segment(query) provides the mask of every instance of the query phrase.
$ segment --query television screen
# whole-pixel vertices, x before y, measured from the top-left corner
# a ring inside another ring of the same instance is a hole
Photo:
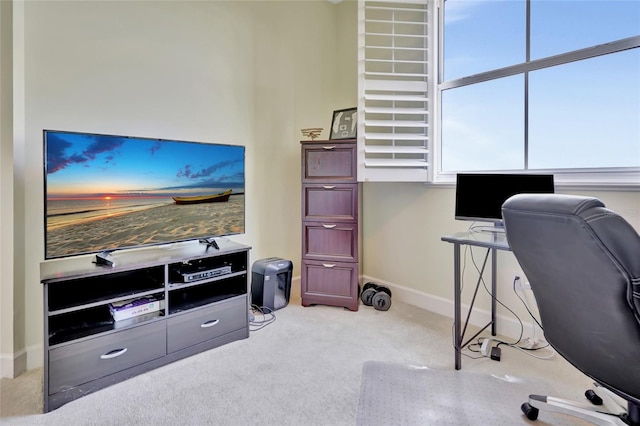
[[[554,193],[554,176],[547,174],[462,174],[457,174],[456,185],[455,219],[462,220],[493,222],[502,222],[501,209],[503,202],[513,195],[521,193]]]
[[[190,240],[245,233],[245,148],[241,146],[60,131],[44,130],[45,259]]]

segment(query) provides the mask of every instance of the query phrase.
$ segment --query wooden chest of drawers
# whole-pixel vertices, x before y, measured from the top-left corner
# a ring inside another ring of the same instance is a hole
[[[302,253],[301,294],[303,306],[318,304],[344,307],[356,311],[359,305],[358,290],[358,281],[360,273],[360,229],[359,225],[360,213],[361,188],[357,181],[356,144],[355,138],[347,140],[302,141]]]

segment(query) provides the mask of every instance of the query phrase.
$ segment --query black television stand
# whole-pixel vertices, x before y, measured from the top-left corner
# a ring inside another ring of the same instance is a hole
[[[168,250],[160,247],[120,251],[112,267],[106,268],[93,262],[94,256],[78,256],[45,261],[40,264],[40,277],[43,287],[44,342],[43,411],[48,412],[78,398],[139,374],[187,357],[249,336],[248,310],[249,306],[249,247],[228,240],[217,251],[208,250],[193,240]],[[186,264],[197,265],[201,271],[216,271],[185,282],[184,269]],[[114,305],[124,305],[145,299],[145,303],[113,314]]]

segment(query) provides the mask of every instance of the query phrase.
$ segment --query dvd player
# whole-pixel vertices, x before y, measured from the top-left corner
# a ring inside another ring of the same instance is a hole
[[[230,265],[224,266],[212,269],[194,271],[192,272],[185,272],[181,273],[184,282],[189,282],[211,278],[231,273],[232,269]]]

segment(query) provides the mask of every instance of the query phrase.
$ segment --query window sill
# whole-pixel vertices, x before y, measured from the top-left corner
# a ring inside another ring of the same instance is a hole
[[[553,173],[556,188],[563,191],[572,190],[634,191],[640,191],[640,169],[636,168],[629,168],[622,170],[591,170],[577,171],[567,170],[557,171],[551,170],[537,171],[531,173]],[[455,188],[456,173],[438,173],[432,182],[425,183],[429,186],[441,188]],[[508,171],[491,171],[491,173],[523,173],[523,170],[510,170]]]

